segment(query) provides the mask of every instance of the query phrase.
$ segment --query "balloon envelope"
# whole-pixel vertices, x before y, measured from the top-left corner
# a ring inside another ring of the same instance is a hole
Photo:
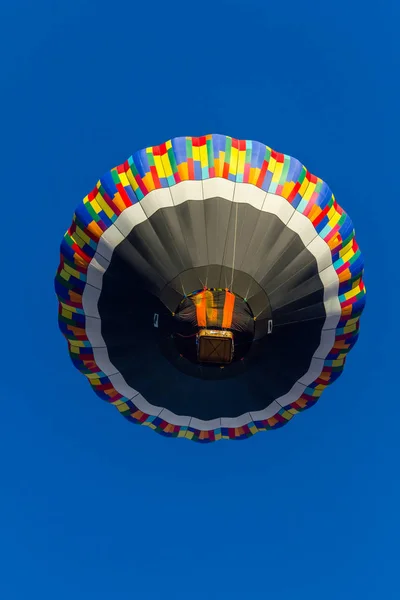
[[[103,177],[78,207],[61,246],[61,258],[55,284],[59,302],[59,325],[68,342],[70,355],[75,366],[87,377],[97,395],[115,406],[126,418],[166,435],[205,442],[248,437],[257,432],[277,428],[317,401],[324,389],[341,374],[348,353],[357,340],[360,316],[364,306],[363,262],[350,218],[337,203],[327,184],[312,174],[296,159],[276,152],[261,143],[210,134],[201,138],[182,137],[139,151]]]

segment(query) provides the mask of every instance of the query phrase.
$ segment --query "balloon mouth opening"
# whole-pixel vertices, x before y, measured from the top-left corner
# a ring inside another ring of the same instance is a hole
[[[195,365],[210,368],[224,368],[243,359],[252,346],[255,333],[255,322],[253,314],[246,300],[234,294],[227,289],[205,288],[184,297],[173,316],[173,330],[172,335],[175,347],[180,357]]]

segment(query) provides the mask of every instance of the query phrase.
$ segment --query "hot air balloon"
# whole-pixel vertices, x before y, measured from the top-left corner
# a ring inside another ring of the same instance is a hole
[[[297,159],[277,152],[259,142],[235,139],[221,134],[198,137],[180,137],[137,152],[104,176],[78,207],[61,245],[61,258],[54,285],[59,299],[59,325],[67,341],[72,362],[87,378],[98,396],[111,404],[132,423],[142,424],[164,435],[206,442],[224,439],[244,439],[260,431],[280,428],[298,413],[314,405],[325,389],[342,373],[347,356],[357,339],[365,297],[362,259],[351,220],[336,201],[328,185],[308,171]]]

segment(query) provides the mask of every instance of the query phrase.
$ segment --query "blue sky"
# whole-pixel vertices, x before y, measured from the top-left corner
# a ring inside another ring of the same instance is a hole
[[[3,206],[2,257],[2,366],[0,440],[0,597],[9,600],[32,598],[66,600],[74,599],[269,598],[280,600],[397,599],[399,554],[399,396],[396,390],[398,339],[396,214],[400,91],[398,27],[400,6],[395,0],[376,3],[341,0],[333,3],[287,0],[284,4],[265,0],[131,3],[79,0],[66,2],[13,0],[0,8],[2,68],[0,74],[2,118],[0,155]],[[304,162],[312,172],[325,179],[353,220],[366,263],[367,304],[359,342],[351,354],[343,375],[315,407],[294,419],[287,427],[240,442],[222,442],[206,446],[162,437],[127,422],[92,393],[84,377],[72,368],[57,322],[57,301],[52,288],[60,241],[77,204],[107,169],[124,161],[133,151],[181,135],[200,135],[212,132],[259,140]]]

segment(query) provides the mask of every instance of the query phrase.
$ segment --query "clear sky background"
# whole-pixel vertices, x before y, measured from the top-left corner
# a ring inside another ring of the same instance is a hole
[[[384,0],[376,3],[357,1],[186,0],[135,2],[92,0],[11,0],[0,7],[1,197],[2,201],[1,278],[0,531],[0,597],[5,600],[86,600],[255,598],[281,600],[397,600],[399,596],[399,484],[398,299],[398,156],[400,89],[399,2]],[[352,217],[366,264],[367,306],[363,316],[360,339],[350,356],[343,375],[325,394],[317,406],[293,419],[285,428],[240,442],[222,442],[204,446],[182,440],[167,439],[129,423],[93,393],[84,377],[73,368],[57,324],[57,300],[52,288],[61,238],[71,221],[74,208],[106,170],[124,161],[135,150],[181,135],[199,135],[217,133],[262,141],[275,149],[295,156],[331,186],[338,200]]]

